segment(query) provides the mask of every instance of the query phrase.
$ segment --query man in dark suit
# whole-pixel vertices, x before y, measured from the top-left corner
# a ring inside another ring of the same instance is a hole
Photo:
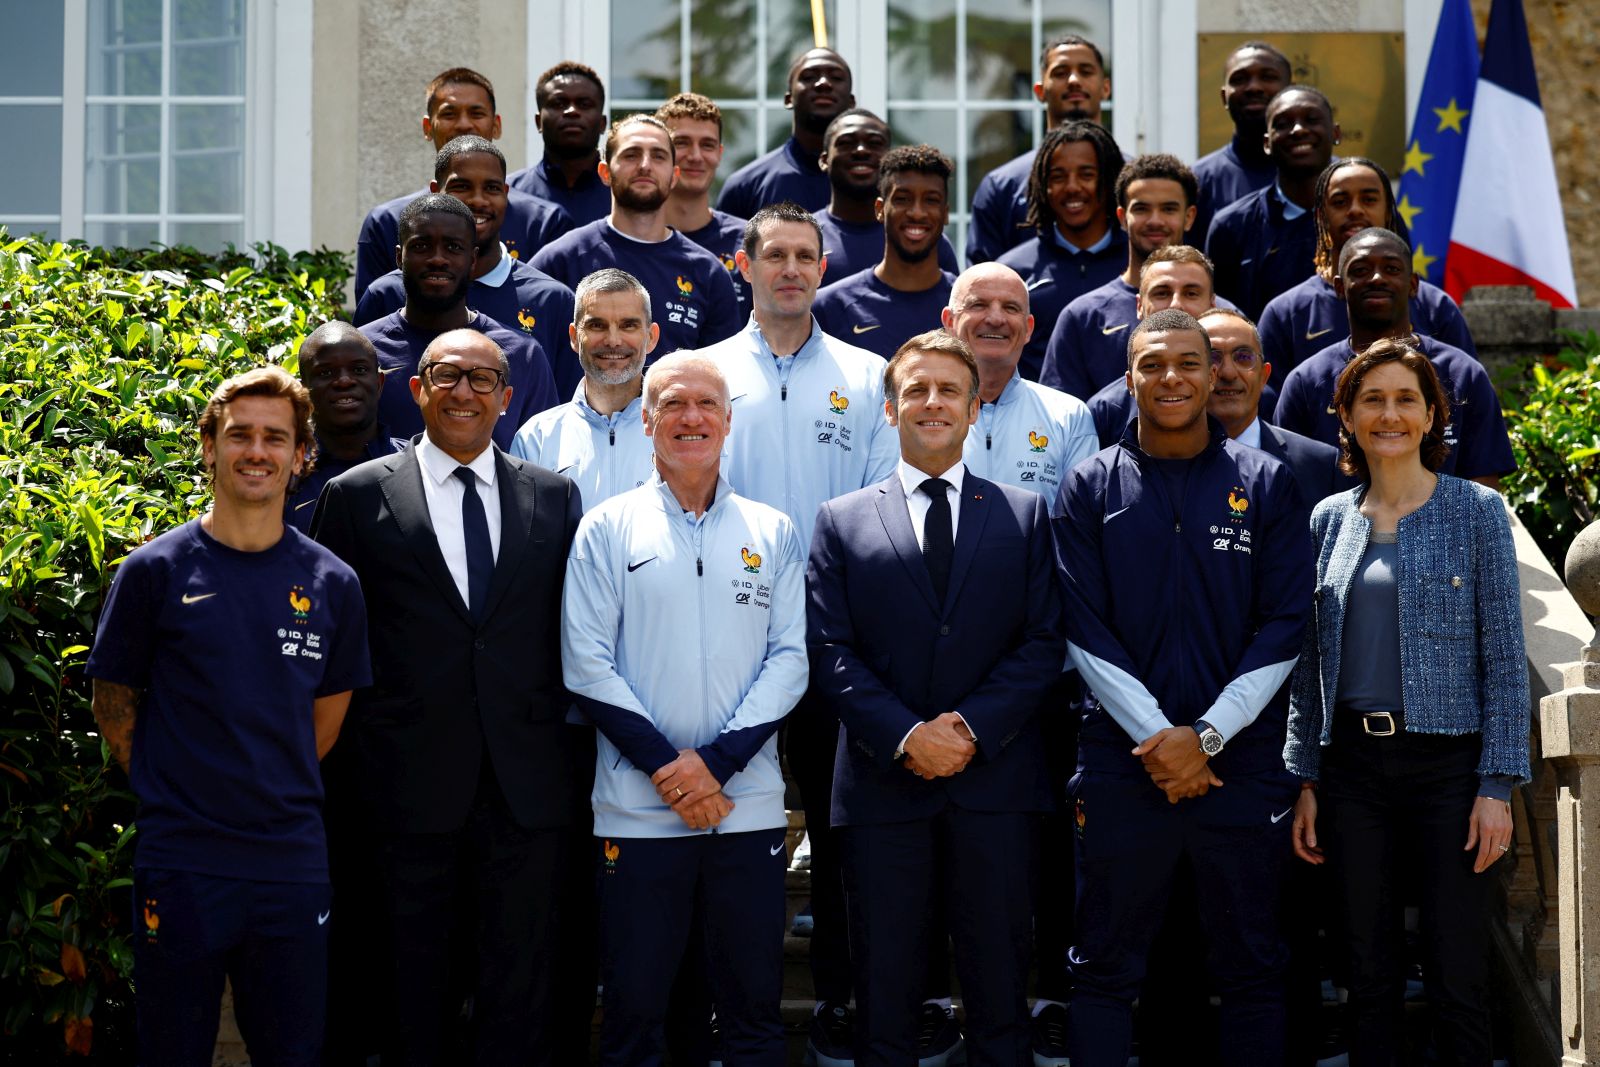
[[[814,683],[842,719],[831,816],[842,835],[858,1013],[858,1067],[915,1062],[930,909],[941,885],[967,1013],[967,1050],[973,1064],[1025,1065],[1031,1058],[1025,986],[1031,936],[1028,864],[1032,815],[1050,807],[1036,712],[1064,662],[1061,612],[1051,580],[1051,540],[1043,497],[971,476],[962,463],[963,444],[978,412],[978,370],[967,343],[940,330],[906,341],[885,370],[885,415],[898,430],[902,457],[893,477],[821,505],[808,568],[808,632]]]
[[[505,353],[477,329],[441,333],[425,350],[410,385],[426,428],[409,450],[360,465],[327,484],[313,518],[313,535],[355,569],[370,607],[374,684],[355,695],[347,743],[382,886],[378,906],[390,957],[376,967],[391,983],[386,1064],[434,1065],[457,1058],[446,1046],[447,1023],[455,1013],[449,981],[455,936],[471,938],[477,971],[467,982],[473,996],[472,1063],[552,1063],[546,1032],[552,977],[549,962],[556,924],[550,901],[560,873],[562,832],[573,817],[562,728],[568,703],[561,681],[559,610],[566,556],[581,513],[579,494],[571,481],[504,454],[492,444],[492,433],[511,396]],[[468,898],[476,929],[459,929],[458,885]]]
[[[1245,314],[1234,309],[1217,307],[1197,316],[1211,340],[1211,358],[1219,373],[1208,403],[1208,413],[1220,422],[1230,438],[1260,449],[1284,462],[1293,471],[1309,521],[1309,510],[1324,497],[1353,486],[1355,482],[1338,469],[1338,450],[1327,444],[1272,425],[1259,415],[1260,398],[1273,370],[1263,351],[1258,329]]]

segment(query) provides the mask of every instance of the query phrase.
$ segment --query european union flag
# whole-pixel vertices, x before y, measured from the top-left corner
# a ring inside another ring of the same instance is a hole
[[[1477,39],[1469,0],[1444,0],[1414,118],[1400,180],[1398,209],[1410,233],[1416,275],[1442,286],[1466,147],[1467,134],[1480,65]]]

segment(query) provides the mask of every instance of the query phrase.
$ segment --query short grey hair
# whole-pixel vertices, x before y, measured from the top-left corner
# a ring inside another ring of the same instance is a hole
[[[636,277],[625,271],[617,268],[603,268],[588,275],[581,280],[575,290],[574,315],[573,324],[581,323],[585,306],[593,296],[606,293],[633,292],[639,297],[643,305],[646,327],[653,323],[653,312],[650,293]]]
[[[726,378],[716,361],[694,350],[680,349],[663,357],[646,369],[643,390],[643,406],[646,412],[654,412],[667,377],[679,370],[700,370],[712,376],[719,384],[724,401],[724,410],[731,409],[730,393]]]

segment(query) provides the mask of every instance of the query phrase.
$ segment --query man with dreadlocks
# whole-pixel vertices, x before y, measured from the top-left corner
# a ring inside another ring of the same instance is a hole
[[[1268,302],[1259,324],[1263,350],[1271,359],[1273,384],[1280,386],[1288,373],[1318,351],[1349,336],[1349,322],[1345,302],[1339,297],[1333,284],[1341,251],[1351,236],[1367,227],[1381,227],[1405,236],[1388,176],[1378,164],[1364,157],[1347,157],[1332,163],[1320,173],[1315,189],[1315,274]],[[1410,323],[1417,332],[1477,356],[1465,319],[1455,302],[1442,290],[1419,277],[1417,291],[1410,299]]]
[[[1036,155],[1029,181],[1027,224],[1036,236],[1004,253],[997,261],[1015,270],[1026,282],[1036,325],[1019,363],[1019,373],[1028,380],[1038,381],[1049,338],[1063,309],[1074,299],[1110,281],[1127,265],[1127,237],[1117,223],[1115,183],[1125,161],[1119,147],[1101,124],[1085,121],[1068,121],[1046,134]]]

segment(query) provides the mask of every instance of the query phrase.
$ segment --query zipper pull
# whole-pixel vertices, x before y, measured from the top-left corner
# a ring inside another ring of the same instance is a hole
[[[986,434],[986,450],[992,450],[992,432]]]
[[[616,438],[615,435],[615,427],[613,424],[609,429],[610,445],[614,446]]]
[[[703,563],[702,559],[697,557],[696,563],[697,567],[697,576],[703,577]]]
[[[1181,521],[1175,521],[1175,533],[1180,534],[1182,533]]]
[[[787,395],[787,382],[781,384],[780,393],[780,401],[786,401]]]

